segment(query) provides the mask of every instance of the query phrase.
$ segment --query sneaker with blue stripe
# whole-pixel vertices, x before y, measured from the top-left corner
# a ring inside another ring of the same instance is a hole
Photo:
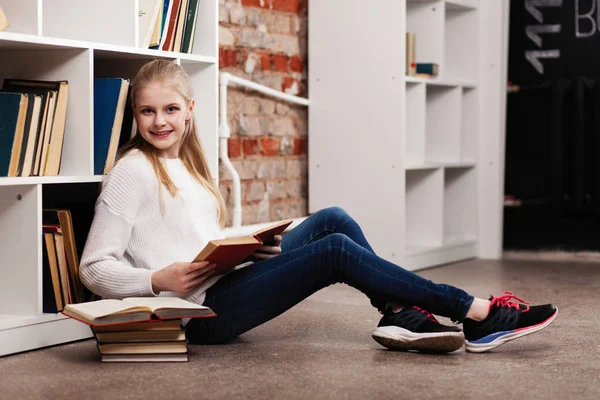
[[[555,320],[558,315],[558,308],[551,304],[532,306],[527,302],[515,296],[510,292],[504,292],[500,297],[491,296],[488,316],[482,322],[466,318],[463,322],[463,328],[465,336],[465,351],[478,353],[488,351],[510,341],[542,330]],[[525,304],[509,301],[513,299]]]

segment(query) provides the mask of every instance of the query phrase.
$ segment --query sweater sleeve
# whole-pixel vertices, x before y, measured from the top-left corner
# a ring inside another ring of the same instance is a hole
[[[139,207],[146,198],[146,193],[153,188],[153,184],[140,166],[130,162],[124,162],[116,165],[106,178],[99,198],[96,204],[94,218],[87,238],[80,265],[80,272],[82,283],[93,292],[105,298],[120,298],[140,296],[155,296],[152,290],[151,276],[153,271],[141,268],[135,268],[124,261],[124,253],[129,241]]]

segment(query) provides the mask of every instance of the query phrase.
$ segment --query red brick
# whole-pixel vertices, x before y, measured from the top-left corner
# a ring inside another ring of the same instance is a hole
[[[260,150],[258,145],[258,141],[255,139],[244,139],[242,144],[243,150],[244,155],[255,155],[260,153]]]
[[[274,55],[273,58],[273,70],[279,72],[288,72],[288,57],[284,55]]]
[[[239,138],[229,138],[228,141],[228,153],[229,157],[233,158],[240,157],[241,155],[241,139]]]
[[[299,8],[299,0],[272,0],[273,8],[275,10],[285,12],[297,13]]]
[[[237,64],[237,54],[236,50],[231,49],[219,48],[219,66],[221,67],[225,67],[236,66]]]
[[[280,153],[280,143],[281,139],[277,138],[264,137],[261,139],[262,153],[264,155],[270,156],[275,155],[279,155]]]
[[[271,65],[270,56],[269,52],[265,51],[260,51],[255,53],[261,57],[261,68],[264,70],[271,70]]]
[[[293,154],[296,155],[300,155],[307,154],[307,139],[305,138],[295,138],[294,141],[294,150]]]
[[[290,62],[290,70],[293,72],[302,72],[303,68],[303,62],[301,58],[297,55],[291,57]]]
[[[261,0],[242,0],[242,2],[241,2],[243,6],[257,7],[261,7]],[[267,1],[263,1],[264,5],[263,8],[267,6],[270,2],[270,0],[265,0]]]
[[[290,77],[285,77],[282,83],[282,91],[284,91],[288,88],[292,87],[295,82],[299,85],[297,86],[300,87],[300,86],[296,79],[294,79]]]

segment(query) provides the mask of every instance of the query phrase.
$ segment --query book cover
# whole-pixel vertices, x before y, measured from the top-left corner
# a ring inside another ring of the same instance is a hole
[[[94,78],[94,175],[103,175],[113,132],[113,127],[117,113],[119,100],[123,83],[123,79],[119,78]]]
[[[21,153],[21,149],[25,127],[25,122],[28,104],[28,99],[26,95],[18,93],[10,93],[0,92],[0,176],[17,176],[19,162]]]
[[[193,36],[195,32],[196,23],[198,12],[198,8],[199,0],[190,0],[189,6],[187,12],[186,21],[184,29],[184,36],[181,51],[185,53],[192,53],[193,45]]]
[[[241,263],[264,244],[269,245],[272,243],[274,236],[282,234],[285,230],[293,221],[287,220],[269,226],[263,229],[256,231],[252,235],[209,241],[196,257],[192,261],[208,261],[216,264],[215,270],[217,274],[222,274],[227,272]]]

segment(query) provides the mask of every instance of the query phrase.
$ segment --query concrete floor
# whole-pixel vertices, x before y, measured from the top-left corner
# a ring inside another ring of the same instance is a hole
[[[600,399],[600,267],[597,263],[581,262],[518,260],[513,258],[502,261],[475,260],[418,272],[427,278],[461,287],[477,296],[484,297],[508,290],[533,303],[554,302],[560,310],[559,318],[546,330],[501,346],[491,353],[481,354],[466,353],[462,350],[450,355],[432,355],[388,351],[372,340],[370,335],[380,316],[359,292],[342,285],[336,285],[319,292],[280,317],[244,335],[233,344],[220,346],[190,346],[190,362],[178,364],[101,364],[94,343],[90,340],[0,358],[0,399],[159,399],[322,399],[547,399]]]

